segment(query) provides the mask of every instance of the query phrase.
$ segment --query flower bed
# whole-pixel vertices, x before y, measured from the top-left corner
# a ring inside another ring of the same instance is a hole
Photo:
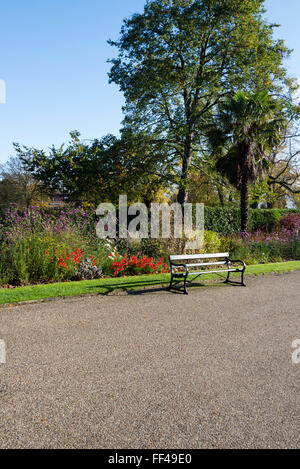
[[[153,258],[154,257],[149,258],[145,255],[142,255],[138,252],[137,255],[127,256],[121,257],[120,255],[116,256],[118,259],[113,261],[111,267],[113,271],[114,276],[126,275],[130,275],[162,273],[169,273],[168,264],[164,262],[164,258],[162,256],[156,263]],[[110,256],[112,258],[114,257],[111,253]]]
[[[95,229],[96,221],[93,212],[89,213],[84,210],[76,208],[49,213],[37,207],[19,210],[12,206],[0,224],[0,285],[21,285],[71,280],[98,278],[102,276],[115,277],[169,272],[167,258],[169,254],[180,253],[184,246],[184,240],[171,238],[167,240],[148,239],[142,240],[101,240],[97,238]],[[280,219],[275,231],[270,234],[262,231],[223,236],[211,231],[206,231],[201,252],[230,252],[232,257],[242,259],[249,264],[276,262],[300,259],[300,214],[291,214]]]
[[[300,216],[297,214],[291,214],[280,220],[278,224],[277,230],[271,233],[266,233],[262,231],[251,233],[243,232],[240,237],[235,236],[233,239],[233,246],[234,256],[245,259],[249,263],[261,263],[276,262],[300,259]]]

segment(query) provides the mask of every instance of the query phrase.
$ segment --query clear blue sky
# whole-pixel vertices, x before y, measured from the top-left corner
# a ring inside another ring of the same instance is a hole
[[[105,61],[116,53],[106,42],[108,38],[116,38],[120,30],[122,19],[142,10],[145,0],[1,0],[0,43],[0,79],[5,79],[7,90],[7,104],[0,104],[0,163],[6,161],[13,153],[12,142],[18,142],[25,145],[46,148],[53,144],[58,145],[68,140],[68,133],[72,130],[79,130],[84,138],[99,137],[107,133],[117,133],[120,127],[123,99],[116,86],[108,83],[107,74],[110,66]],[[288,64],[290,73],[300,79],[300,37],[297,32],[300,15],[300,0],[266,0],[267,18],[282,25],[277,31],[277,36],[285,39],[287,45],[295,50]]]

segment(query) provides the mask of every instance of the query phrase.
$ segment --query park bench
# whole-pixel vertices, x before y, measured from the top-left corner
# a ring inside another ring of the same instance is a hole
[[[207,253],[209,254],[169,255],[171,274],[171,281],[168,290],[174,289],[179,290],[173,287],[173,282],[176,286],[179,282],[184,282],[184,293],[187,294],[186,285],[187,283],[191,284],[197,278],[201,275],[206,274],[212,274],[227,273],[227,277],[224,283],[237,283],[230,280],[230,276],[231,272],[241,272],[241,282],[237,282],[242,286],[246,286],[244,282],[244,275],[246,268],[246,264],[241,260],[231,260],[228,253]],[[197,275],[190,281],[188,280],[188,276]],[[236,266],[231,264],[239,264],[242,266]]]

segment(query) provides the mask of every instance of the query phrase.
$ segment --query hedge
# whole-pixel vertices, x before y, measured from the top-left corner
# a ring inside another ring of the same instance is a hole
[[[226,235],[235,233],[240,231],[240,208],[216,207],[209,207],[205,206],[205,230],[209,230]],[[266,232],[270,232],[274,230],[280,218],[290,213],[299,213],[300,211],[295,209],[249,209],[249,231],[255,231],[262,230]]]
[[[205,206],[205,230],[213,231],[225,235],[236,233],[240,232],[240,208],[224,207],[213,207]],[[280,218],[291,213],[300,213],[300,209],[249,209],[249,224],[248,231],[256,231],[261,230],[266,232],[270,232],[274,230]],[[66,207],[63,209],[53,209],[49,208],[43,209],[46,213],[59,216],[62,210],[72,210]],[[91,218],[91,228],[92,230],[96,222],[96,218],[93,212],[90,210]],[[2,223],[5,217],[5,213],[0,209],[0,224]],[[135,216],[128,216],[128,222]],[[117,219],[119,218],[117,210]]]

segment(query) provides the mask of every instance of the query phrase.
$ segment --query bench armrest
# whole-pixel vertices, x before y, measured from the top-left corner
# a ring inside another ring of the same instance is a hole
[[[235,260],[228,258],[228,262],[235,263],[241,263],[244,268],[244,270],[246,269],[246,265],[244,261],[242,260]]]

